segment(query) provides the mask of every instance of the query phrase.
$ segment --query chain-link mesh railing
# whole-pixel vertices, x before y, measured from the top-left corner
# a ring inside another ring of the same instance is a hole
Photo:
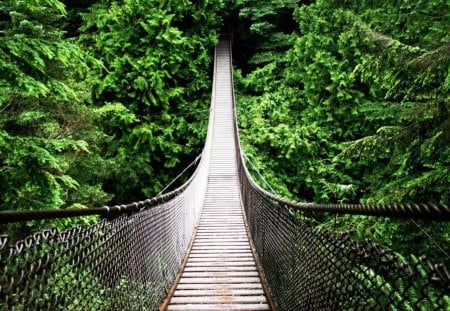
[[[242,200],[250,235],[256,250],[256,254],[271,293],[271,298],[280,311],[319,310],[450,310],[450,274],[444,264],[432,264],[424,258],[415,258],[405,259],[384,247],[369,241],[360,243],[347,236],[324,230],[319,230],[314,221],[306,216],[313,211],[380,216],[426,219],[445,221],[450,220],[450,207],[445,204],[330,204],[298,203],[290,201],[264,190],[255,183],[245,165],[245,156],[241,150],[236,115],[235,130],[237,149],[237,158]],[[295,215],[292,211],[298,211],[302,216]]]
[[[118,216],[103,219],[96,224],[86,228],[76,227],[59,233],[54,229],[44,230],[17,242],[9,242],[7,236],[0,236],[0,309],[5,310],[156,310],[176,276],[189,244],[203,204],[207,181],[209,150],[205,147],[204,156],[193,177],[183,186],[169,194],[162,196],[167,202],[154,206],[160,199],[138,202],[124,206],[104,207],[98,210],[112,210]],[[8,217],[24,216],[8,213]]]
[[[0,223],[88,215],[103,215],[104,219],[87,228],[75,227],[59,233],[54,229],[44,230],[19,241],[10,241],[6,235],[0,235],[0,310],[156,310],[175,279],[190,242],[204,202],[208,178],[211,144],[211,129],[215,120],[210,119],[207,138],[200,162],[192,177],[181,187],[169,193],[150,199],[125,205],[78,210],[17,211],[0,212]]]
[[[78,227],[59,232],[54,229],[44,230],[19,241],[10,241],[7,235],[0,235],[0,310],[156,310],[173,282],[188,248],[204,202],[207,186],[214,121],[214,114],[210,114],[207,136],[200,163],[191,178],[183,185],[172,192],[143,201],[117,206],[107,206],[89,209],[50,210],[36,211],[0,211],[0,224],[7,224],[13,222],[93,215],[100,215],[105,218],[94,225],[85,228]],[[215,91],[213,87],[210,110],[214,111],[215,99]]]
[[[402,259],[391,251],[372,242],[358,243],[346,235],[340,235],[317,229],[311,221],[302,221],[292,214],[288,208],[268,197],[254,186],[243,172],[242,177],[243,200],[250,232],[256,251],[274,300],[280,310],[435,310],[448,310],[450,306],[450,276],[444,265],[434,265],[423,259]]]
[[[53,229],[41,231],[23,240],[8,246],[4,239],[0,245],[1,251],[2,276],[0,278],[2,309],[20,310],[151,310],[150,306],[157,304],[174,277],[189,241],[196,213],[192,210],[188,211],[182,199],[178,198],[171,202],[133,215],[123,215],[109,221],[104,220],[88,228],[73,228],[60,233]]]
[[[105,219],[94,225],[87,228],[76,227],[59,233],[54,229],[44,230],[18,242],[8,243],[7,237],[3,235],[0,241],[0,309],[5,310],[153,310],[157,308],[174,280],[191,239],[203,202],[207,178],[206,165],[200,165],[194,178],[182,193],[165,203],[152,207],[144,208],[151,200],[135,203],[143,207],[142,211],[130,214],[124,213],[110,220]]]

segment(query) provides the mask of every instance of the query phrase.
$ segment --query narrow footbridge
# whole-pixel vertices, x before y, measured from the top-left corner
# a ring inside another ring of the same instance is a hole
[[[421,204],[367,205],[295,203],[264,190],[253,181],[246,167],[245,157],[240,147],[236,119],[230,45],[228,41],[221,41],[216,48],[210,118],[205,146],[194,174],[184,185],[171,192],[154,198],[125,205],[78,210],[12,211],[0,212],[0,223],[6,226],[18,221],[35,221],[45,219],[101,215],[101,220],[92,226],[72,228],[62,232],[52,229],[40,231],[21,241],[10,241],[6,235],[0,235],[0,305],[2,310],[314,310],[450,310],[450,275],[445,265],[432,263],[422,257],[405,258],[386,248],[370,241],[358,242],[346,235],[333,233],[317,226],[314,216],[321,213],[365,215],[369,217],[391,217],[429,221],[450,221],[450,207],[443,204]]]

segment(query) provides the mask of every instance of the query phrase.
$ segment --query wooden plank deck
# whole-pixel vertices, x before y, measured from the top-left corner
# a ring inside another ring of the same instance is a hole
[[[168,305],[168,310],[270,310],[270,306],[266,298],[248,238],[240,200],[237,175],[233,109],[231,79],[231,68],[228,42],[222,41],[216,48],[215,108],[213,112],[214,121],[209,178],[205,201],[200,220],[190,253],[178,283]]]

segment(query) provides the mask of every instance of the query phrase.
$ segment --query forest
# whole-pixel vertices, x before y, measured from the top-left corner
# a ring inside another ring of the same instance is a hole
[[[450,3],[446,0],[368,1],[294,0],[191,0],[81,0],[3,0],[0,6],[0,210],[25,210],[86,208],[131,202],[155,196],[202,151],[207,126],[211,88],[213,52],[221,33],[230,33],[233,39],[234,73],[240,133],[246,155],[268,183],[280,195],[300,202],[363,203],[432,202],[449,203],[450,197]],[[405,253],[418,253],[449,260],[450,225],[359,216],[317,215],[323,228],[349,232],[358,239],[370,238]],[[18,239],[48,226],[48,222],[29,223],[0,228]],[[51,221],[51,225],[60,228],[97,221],[96,216]],[[256,171],[251,171],[261,186],[267,187]]]

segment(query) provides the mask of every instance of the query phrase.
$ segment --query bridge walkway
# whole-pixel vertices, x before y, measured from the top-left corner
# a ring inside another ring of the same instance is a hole
[[[215,107],[211,116],[214,120],[208,188],[199,223],[187,261],[166,310],[270,310],[264,291],[247,233],[240,197],[238,183],[235,136],[234,131],[234,119],[230,54],[228,41],[222,41],[216,48],[214,95]]]

